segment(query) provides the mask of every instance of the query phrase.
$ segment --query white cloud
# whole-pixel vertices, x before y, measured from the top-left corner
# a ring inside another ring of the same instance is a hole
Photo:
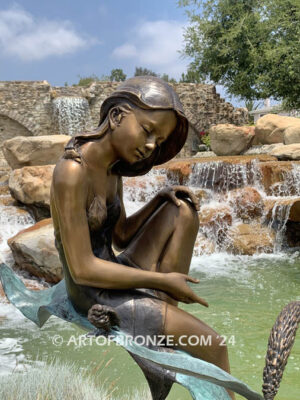
[[[7,10],[0,11],[0,51],[7,55],[15,56],[25,61],[31,61],[40,60],[50,56],[57,56],[65,54],[73,53],[85,47],[95,43],[95,39],[85,38],[81,36],[75,31],[70,22],[66,21],[52,21],[45,19],[36,19],[30,14],[24,10],[18,7],[13,7]]]
[[[150,21],[139,24],[131,31],[129,40],[115,49],[112,54],[116,58],[130,58],[134,60],[137,66],[151,68],[160,73],[167,73],[171,76],[178,78],[185,71],[188,64],[188,60],[183,60],[180,56],[179,52],[183,47],[183,34],[184,24],[178,21],[164,20]]]

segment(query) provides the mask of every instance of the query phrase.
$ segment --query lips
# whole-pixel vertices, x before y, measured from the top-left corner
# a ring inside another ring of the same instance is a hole
[[[136,151],[139,156],[141,159],[145,158],[145,154],[140,150],[137,148]]]

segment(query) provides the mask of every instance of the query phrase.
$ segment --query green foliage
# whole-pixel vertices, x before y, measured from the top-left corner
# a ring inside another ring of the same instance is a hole
[[[135,70],[134,76],[154,76],[159,77],[163,80],[170,83],[176,83],[176,81],[174,78],[170,78],[168,74],[165,73],[161,74],[156,73],[153,71],[149,69],[141,67],[136,67]]]
[[[73,86],[89,86],[91,83],[101,80],[94,74],[91,75],[86,77],[83,77],[79,75],[79,80],[77,84],[73,84]]]
[[[160,78],[166,82],[171,83],[176,83],[176,80],[174,78],[170,78],[168,74],[164,73],[162,75],[158,75]]]
[[[224,85],[230,94],[249,100],[272,97],[282,100],[287,107],[300,108],[300,0],[178,0],[179,5],[186,8],[190,23],[185,33],[185,45],[184,54],[192,58],[192,62],[189,69],[195,73],[203,80],[208,80]]]
[[[184,73],[182,73],[180,80],[181,83],[201,83],[201,79],[198,73],[194,70],[188,69],[186,74]]]
[[[158,74],[151,70],[146,68],[140,67],[135,67],[135,71],[134,76],[143,76],[147,75],[152,76],[158,76]]]
[[[121,82],[126,80],[126,76],[127,76],[123,71],[123,70],[119,68],[117,69],[112,69],[111,72],[110,77],[110,81]]]
[[[210,147],[210,137],[208,133],[206,132],[202,132],[200,133],[201,135],[201,142],[207,146],[209,149]]]

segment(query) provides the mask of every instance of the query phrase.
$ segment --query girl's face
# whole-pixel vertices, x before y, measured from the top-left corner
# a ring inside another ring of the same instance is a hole
[[[137,108],[126,114],[122,114],[119,122],[114,123],[114,128],[112,131],[112,144],[118,158],[130,163],[134,163],[150,156],[154,149],[167,139],[169,135],[173,132],[176,126],[177,120],[175,112],[171,110],[144,110]]]

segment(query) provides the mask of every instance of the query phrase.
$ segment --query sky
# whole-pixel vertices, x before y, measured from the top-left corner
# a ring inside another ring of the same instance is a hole
[[[31,0],[22,0],[16,1],[0,0],[0,80],[46,80],[53,86],[63,86],[66,82],[70,84],[77,83],[80,77],[109,75],[113,68],[122,68],[128,78],[134,75],[135,67],[144,67],[161,74],[166,73],[177,80],[186,71],[190,60],[181,56],[180,51],[184,48],[183,37],[184,29],[188,23],[188,19],[183,8],[178,8],[176,0]],[[219,87],[220,94],[224,97],[224,91]]]

